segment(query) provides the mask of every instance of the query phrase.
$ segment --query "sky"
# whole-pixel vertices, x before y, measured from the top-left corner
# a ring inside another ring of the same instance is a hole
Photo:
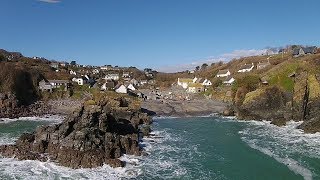
[[[143,0],[1,0],[0,13],[1,20],[0,31],[0,48],[10,51],[18,51],[29,57],[38,56],[56,60],[76,60],[79,64],[102,65],[135,66],[142,69],[148,67],[162,71],[172,71],[190,68],[202,63],[222,59],[227,61],[231,57],[259,54],[261,50],[267,47],[278,47],[290,44],[313,45],[319,45],[320,24],[318,20],[320,16],[320,0],[263,0]]]

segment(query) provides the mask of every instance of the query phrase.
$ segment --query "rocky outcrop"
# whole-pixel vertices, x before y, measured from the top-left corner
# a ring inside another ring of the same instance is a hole
[[[18,105],[20,104],[15,95],[10,93],[4,94],[6,93],[0,93],[0,118],[14,118],[32,116],[37,116],[50,113],[50,108],[45,103],[41,102],[37,102],[27,106],[23,105]]]
[[[278,87],[274,86],[269,88],[263,89],[259,89],[255,91],[248,93],[247,94],[242,105],[235,107],[236,111],[236,114],[239,119],[246,120],[272,120],[270,121],[277,120],[290,119],[290,95],[285,93]]]
[[[310,74],[306,77],[308,78],[304,81],[306,82],[306,86],[304,94],[305,94],[304,98],[302,101],[300,106],[303,111],[301,111],[298,115],[300,114],[301,119],[304,121],[298,128],[302,129],[307,133],[313,133],[320,132],[320,116],[319,118],[320,110],[320,80],[319,76],[318,76]]]
[[[267,88],[265,89],[261,88],[246,94],[241,103],[235,101],[236,116],[240,119],[247,120],[270,120],[272,124],[280,126],[285,125],[287,121],[292,120],[304,122],[297,128],[303,129],[307,133],[311,133],[320,132],[320,80],[320,76],[306,71],[301,71],[301,72],[294,74],[294,88],[292,93],[287,93],[276,87]]]
[[[106,163],[113,167],[124,166],[124,163],[118,159],[122,154],[141,155],[141,149],[138,144],[139,140],[139,125],[151,123],[150,117],[146,114],[140,112],[140,109],[130,107],[130,102],[126,99],[122,98],[118,99],[104,98],[94,105],[84,105],[67,118],[60,124],[39,127],[34,133],[28,134],[24,134],[18,139],[14,145],[6,145],[0,146],[0,153],[4,156],[9,157],[13,157],[23,160],[27,159],[45,161],[50,160],[56,162],[61,165],[73,168],[91,168],[101,166]]]
[[[179,101],[169,100],[161,101],[157,100],[153,100],[143,101],[142,104],[143,109],[144,108],[145,112],[147,112],[151,115],[164,116],[176,116],[180,117],[193,116],[197,116],[206,115],[214,113],[220,113],[220,114],[226,109],[227,109],[228,104],[223,102],[211,100],[209,99],[201,99],[201,100]]]

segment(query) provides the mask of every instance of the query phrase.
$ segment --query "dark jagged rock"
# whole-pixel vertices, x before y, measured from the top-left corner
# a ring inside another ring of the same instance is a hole
[[[27,106],[24,105],[20,105],[19,102],[14,94],[6,93],[0,93],[0,117],[3,118],[14,118],[32,116],[36,116],[46,114],[50,111],[50,109],[45,103],[41,102],[36,102],[32,104]]]
[[[149,136],[151,132],[151,127],[149,125],[145,125],[141,127],[140,130],[143,136]]]
[[[236,107],[236,113],[238,118],[244,120],[274,120],[281,119],[290,120],[290,110],[289,103],[291,99],[289,95],[284,93],[282,90],[277,87],[273,87],[262,90],[258,90],[261,92],[252,92],[251,97],[247,95],[246,98],[241,106]]]
[[[124,100],[104,99],[94,105],[85,105],[71,115],[63,122],[59,124],[48,126],[40,126],[33,134],[24,134],[18,139],[14,145],[6,145],[0,146],[0,153],[4,156],[9,157],[13,157],[23,160],[27,159],[45,161],[49,159],[56,162],[61,165],[73,168],[91,168],[101,166],[106,163],[113,167],[125,166],[118,158],[124,154],[141,155],[141,150],[138,143],[139,139],[139,131],[138,126],[141,124],[151,124],[150,116],[140,112],[139,108],[131,109],[129,101],[127,107],[121,107]]]
[[[223,111],[221,115],[224,116],[234,116],[235,114],[234,110],[234,106],[230,106],[232,105],[229,106]]]

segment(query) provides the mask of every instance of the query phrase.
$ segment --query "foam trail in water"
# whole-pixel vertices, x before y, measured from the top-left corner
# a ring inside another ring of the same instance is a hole
[[[16,121],[47,121],[55,123],[59,123],[62,122],[65,117],[64,116],[56,115],[44,115],[46,116],[35,117],[37,116],[31,117],[22,117],[10,119],[11,118],[0,118],[0,123],[8,123]]]
[[[317,174],[313,174],[313,172],[307,168],[308,166],[307,162],[300,158],[308,157],[320,159],[320,133],[312,134],[305,134],[302,130],[296,128],[303,122],[296,122],[292,121],[288,122],[286,126],[280,127],[273,125],[268,121],[251,121],[246,123],[248,123],[248,127],[238,133],[243,137],[241,139],[247,143],[251,147],[258,150],[267,155],[284,164],[291,170],[297,174],[301,175],[307,180],[313,180],[313,175],[318,176]]]

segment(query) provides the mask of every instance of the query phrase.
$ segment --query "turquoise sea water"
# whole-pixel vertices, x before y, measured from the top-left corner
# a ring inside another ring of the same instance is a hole
[[[285,127],[277,127],[266,122],[239,122],[232,119],[216,117],[198,117],[196,118],[167,118],[155,119],[153,126],[153,136],[145,139],[141,144],[149,155],[144,157],[126,156],[121,159],[127,161],[127,167],[113,169],[106,165],[100,168],[92,169],[80,169],[74,170],[56,165],[50,162],[26,161],[20,161],[10,158],[0,158],[0,179],[216,179],[245,180],[256,179],[263,180],[286,179],[290,180],[301,179],[320,179],[320,134],[304,134],[295,128],[299,123],[291,122]],[[23,132],[34,130],[38,125],[52,123],[50,119],[39,121],[30,120],[24,121],[13,121],[0,123],[0,144],[11,143]]]

